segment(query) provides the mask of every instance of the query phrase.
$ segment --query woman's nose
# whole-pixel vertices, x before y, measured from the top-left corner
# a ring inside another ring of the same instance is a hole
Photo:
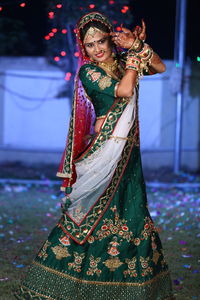
[[[99,45],[98,45],[96,42],[94,46],[95,52],[98,52],[100,49]]]

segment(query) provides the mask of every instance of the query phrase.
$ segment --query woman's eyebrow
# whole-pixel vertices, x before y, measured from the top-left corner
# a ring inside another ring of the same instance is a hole
[[[85,43],[85,45],[90,45],[96,42],[98,42],[103,40],[107,37],[102,37],[104,38],[100,38],[99,40],[92,41],[94,42]]]

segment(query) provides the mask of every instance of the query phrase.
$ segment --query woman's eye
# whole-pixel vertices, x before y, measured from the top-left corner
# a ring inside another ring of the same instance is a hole
[[[102,44],[106,41],[105,37],[104,39],[100,40],[99,43]]]
[[[86,44],[87,45],[85,46],[90,48],[94,45],[92,44]]]

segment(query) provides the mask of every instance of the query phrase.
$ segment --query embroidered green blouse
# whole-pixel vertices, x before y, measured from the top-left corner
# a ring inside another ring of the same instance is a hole
[[[115,99],[115,94],[116,84],[119,82],[107,75],[107,73],[101,68],[95,65],[89,64],[84,64],[80,69],[79,73],[79,77],[87,94],[92,102],[93,103],[96,115],[97,118],[106,115],[108,111],[112,105]]]

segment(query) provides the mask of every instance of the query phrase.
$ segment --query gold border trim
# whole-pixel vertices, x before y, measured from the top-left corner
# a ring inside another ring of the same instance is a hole
[[[69,173],[65,173],[57,172],[56,175],[57,177],[66,178],[71,178],[71,174]]]
[[[35,261],[33,261],[33,265],[34,264],[39,267],[40,267],[49,272],[55,274],[59,276],[64,277],[77,282],[87,284],[106,285],[115,285],[134,286],[144,286],[151,283],[155,281],[160,277],[164,276],[170,273],[171,272],[167,271],[160,273],[153,278],[145,282],[140,283],[124,282],[110,282],[94,281],[90,281],[77,278],[53,269],[49,267],[43,265]]]
[[[26,293],[27,291],[27,290],[31,292],[32,293],[33,293],[38,296],[45,298],[49,300],[56,300],[56,298],[53,298],[49,296],[47,296],[43,294],[39,293],[34,290],[23,285],[22,284],[21,288],[20,288],[23,293]],[[165,298],[162,300],[174,300],[176,299],[172,296],[172,297]]]
[[[47,296],[44,294],[39,293],[32,289],[26,286],[22,285],[21,287],[21,291],[24,293],[28,292],[26,290],[33,292],[35,295],[45,298],[49,300],[56,300],[56,298],[52,298],[49,296]],[[23,298],[21,299],[26,299],[24,298]]]

